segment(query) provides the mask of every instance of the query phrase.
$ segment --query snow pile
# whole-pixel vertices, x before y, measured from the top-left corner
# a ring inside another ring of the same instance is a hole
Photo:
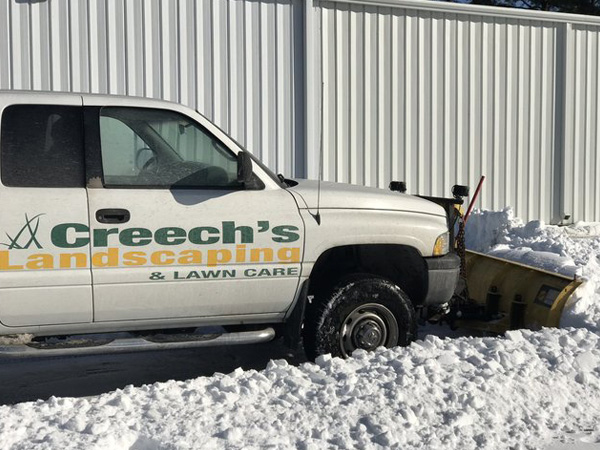
[[[27,344],[31,342],[34,336],[31,334],[17,334],[15,335],[10,335],[0,336],[0,345],[12,345]]]
[[[572,237],[577,238],[581,238],[596,237],[600,236],[600,223],[590,223],[580,222],[570,227],[565,228],[565,232]]]
[[[467,224],[466,235],[467,248],[569,276],[580,276],[586,280],[585,284],[579,287],[568,303],[561,319],[561,325],[587,328],[600,333],[600,263],[598,259],[600,252],[600,224],[580,223],[566,227],[562,227],[547,225],[540,221],[534,221],[524,224],[514,217],[512,209],[508,208],[502,211],[474,211]]]
[[[469,249],[480,252],[487,252],[505,235],[509,233],[513,228],[517,228],[522,225],[522,221],[514,217],[514,213],[510,207],[500,211],[491,211],[474,209],[469,217],[465,233],[466,245]]]
[[[600,441],[600,336],[583,329],[555,330],[546,329],[540,332],[510,331],[505,338],[465,338],[441,340],[431,336],[406,348],[381,349],[373,353],[358,351],[350,360],[322,357],[316,363],[293,367],[282,360],[273,362],[262,372],[237,370],[229,375],[217,375],[184,382],[169,382],[135,388],[131,387],[88,399],[51,398],[48,402],[24,403],[10,407],[0,407],[0,441],[4,448],[92,448],[96,449],[161,448],[297,448],[310,449],[333,448],[459,448],[464,449],[539,448],[559,440],[573,441],[583,429],[588,442]]]

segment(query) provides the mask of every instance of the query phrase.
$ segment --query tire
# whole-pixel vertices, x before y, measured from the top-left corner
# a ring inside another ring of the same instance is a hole
[[[308,358],[314,360],[317,356],[329,353],[333,356],[348,357],[357,348],[372,350],[380,346],[390,347],[408,345],[416,338],[417,318],[411,301],[401,288],[388,280],[370,275],[362,276],[354,275],[344,280],[322,299],[316,299],[307,312],[304,331],[304,347]]]

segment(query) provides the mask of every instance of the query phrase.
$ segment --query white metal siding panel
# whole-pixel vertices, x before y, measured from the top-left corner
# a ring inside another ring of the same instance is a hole
[[[27,89],[103,93],[154,97],[179,102],[199,110],[265,161],[272,169],[292,175],[305,173],[303,95],[303,4],[301,0],[275,0],[260,2],[253,0],[108,0],[25,2],[2,0],[0,8],[0,89]]]
[[[593,26],[575,25],[570,27],[567,46],[567,78],[566,85],[567,95],[566,99],[565,164],[564,213],[569,214],[577,220],[600,220],[600,159],[598,152],[600,145],[598,133],[600,118],[598,111],[600,104],[600,90],[598,86],[600,73],[599,27]]]
[[[556,23],[474,16],[337,2],[316,2],[320,25],[321,69],[324,89],[322,130],[324,154],[324,175],[326,179],[385,188],[392,179],[406,180],[410,192],[431,195],[450,195],[450,187],[456,183],[475,185],[482,174],[488,177],[478,206],[498,209],[510,204],[522,218],[549,218],[552,213],[554,165],[555,89],[555,69]]]

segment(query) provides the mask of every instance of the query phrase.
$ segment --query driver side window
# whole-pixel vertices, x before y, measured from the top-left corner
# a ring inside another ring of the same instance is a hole
[[[106,107],[101,109],[100,120],[100,134],[104,185],[108,187],[140,187],[237,189],[243,186],[237,181],[237,157],[197,123],[183,115],[172,111],[146,108]]]
[[[112,117],[100,117],[100,124],[103,168],[106,185],[134,184],[137,177],[140,171],[136,164],[136,153],[140,150],[144,152],[143,148],[148,148],[147,144],[126,125],[122,122]],[[145,155],[139,155],[139,159],[143,159]],[[149,150],[144,153],[150,152]]]

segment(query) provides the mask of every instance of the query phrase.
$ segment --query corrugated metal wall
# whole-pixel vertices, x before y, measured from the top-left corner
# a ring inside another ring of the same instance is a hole
[[[303,58],[303,6],[297,0],[47,0],[43,1],[1,0],[0,5],[0,89],[30,89],[119,94],[160,98],[185,104],[199,110],[274,169],[286,173],[304,173]]]
[[[319,63],[322,74],[324,173],[327,179],[385,187],[394,179],[406,181],[411,192],[432,195],[450,195],[449,187],[455,183],[475,185],[482,174],[487,176],[479,206],[498,209],[510,204],[523,219],[558,220],[565,212],[579,219],[600,220],[600,199],[596,197],[600,159],[595,158],[598,148],[598,26],[575,28],[567,64],[571,81],[565,84],[565,41],[572,27],[562,22],[526,20],[520,12],[521,19],[464,13],[466,9],[454,12],[371,5],[366,2],[318,2]],[[565,180],[561,180],[563,163],[572,166]],[[565,137],[562,132],[566,116],[569,120]],[[572,112],[563,113],[565,99]],[[561,184],[567,194],[562,198]]]
[[[576,220],[600,221],[600,133],[600,63],[599,28],[595,26],[571,25],[566,42],[566,62],[565,66],[566,88],[565,129],[563,199],[565,211],[571,213]]]
[[[489,178],[482,194],[482,203],[494,209],[512,204],[522,216],[548,217],[553,197],[540,194],[551,191],[554,147],[555,59],[556,25],[530,21],[501,19],[323,2],[319,4],[323,79],[324,146],[327,150],[324,161],[326,178],[385,187],[394,179],[406,181],[410,191],[430,195],[449,195],[451,186],[456,183],[475,185],[482,173]]]
[[[320,147],[323,151],[324,179],[385,187],[391,179],[406,180],[411,192],[447,196],[452,183],[475,185],[481,173],[488,177],[478,206],[497,209],[511,204],[522,219],[558,220],[568,213],[576,220],[600,220],[599,122],[600,20],[596,18],[413,0],[5,0],[0,3],[0,89],[38,89],[139,95],[177,101],[198,109],[264,160],[274,170],[298,176],[318,176]]]

